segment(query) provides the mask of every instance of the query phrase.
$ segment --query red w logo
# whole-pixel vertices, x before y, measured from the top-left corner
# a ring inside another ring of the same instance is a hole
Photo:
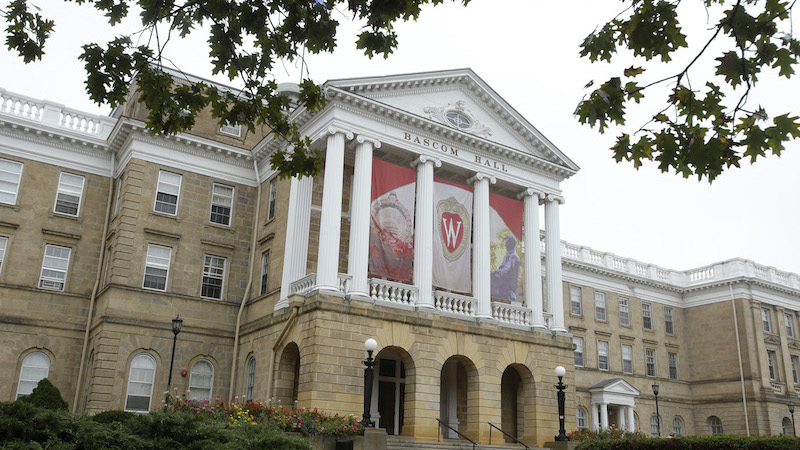
[[[463,223],[460,216],[452,213],[444,212],[442,215],[442,232],[445,242],[446,247],[452,254],[459,246],[463,237]]]

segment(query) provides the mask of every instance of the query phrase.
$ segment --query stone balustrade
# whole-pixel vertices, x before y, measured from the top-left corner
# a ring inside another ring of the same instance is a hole
[[[434,292],[434,305],[435,309],[443,313],[464,316],[473,317],[476,315],[477,307],[477,301],[475,298],[444,291],[436,290]]]
[[[492,317],[500,323],[525,326],[530,326],[532,314],[531,310],[520,305],[515,305],[498,302],[492,302]]]
[[[416,287],[407,284],[376,278],[370,278],[370,294],[371,298],[377,301],[385,302],[393,304],[411,307],[415,306],[418,296]]]

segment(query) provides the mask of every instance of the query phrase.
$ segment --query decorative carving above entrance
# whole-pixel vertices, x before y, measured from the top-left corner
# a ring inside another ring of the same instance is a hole
[[[425,107],[423,111],[427,114],[430,119],[435,120],[458,130],[484,137],[492,136],[492,130],[478,121],[471,112],[470,110],[466,109],[466,105],[464,101],[458,101],[454,104],[448,104],[442,107]]]

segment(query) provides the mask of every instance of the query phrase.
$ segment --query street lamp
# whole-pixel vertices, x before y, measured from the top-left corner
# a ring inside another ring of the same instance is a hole
[[[789,413],[790,411],[792,421],[792,425],[793,437],[796,437],[794,416],[795,406],[793,403],[789,403],[788,405]]]
[[[564,389],[568,386],[562,383],[563,376],[566,374],[566,369],[560,365],[555,368],[555,374],[558,378],[558,384],[554,386],[557,390],[558,411],[559,417],[559,435],[555,436],[555,441],[567,441],[570,439],[566,436],[565,423],[565,394]]]
[[[180,332],[182,327],[183,320],[177,314],[176,318],[172,319],[172,330],[174,335],[173,342],[171,359],[170,366],[168,382],[168,387],[167,391],[171,390],[171,384],[173,369],[177,336]]]
[[[362,422],[361,423],[364,428],[373,427],[375,426],[370,417],[370,413],[372,392],[374,365],[373,353],[377,348],[377,343],[375,339],[370,338],[365,341],[364,346],[367,351],[368,355],[367,359],[361,362],[366,366],[364,373],[364,406]]]
[[[658,395],[660,386],[656,383],[653,383],[652,388],[655,398],[656,413],[657,425],[657,436],[661,438],[660,427],[660,418],[658,406]]]

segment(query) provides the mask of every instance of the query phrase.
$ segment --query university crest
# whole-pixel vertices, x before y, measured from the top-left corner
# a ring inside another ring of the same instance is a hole
[[[470,218],[467,209],[452,196],[447,199],[439,202],[436,207],[438,235],[443,249],[444,256],[450,261],[454,261],[460,258],[465,251],[470,239]]]

